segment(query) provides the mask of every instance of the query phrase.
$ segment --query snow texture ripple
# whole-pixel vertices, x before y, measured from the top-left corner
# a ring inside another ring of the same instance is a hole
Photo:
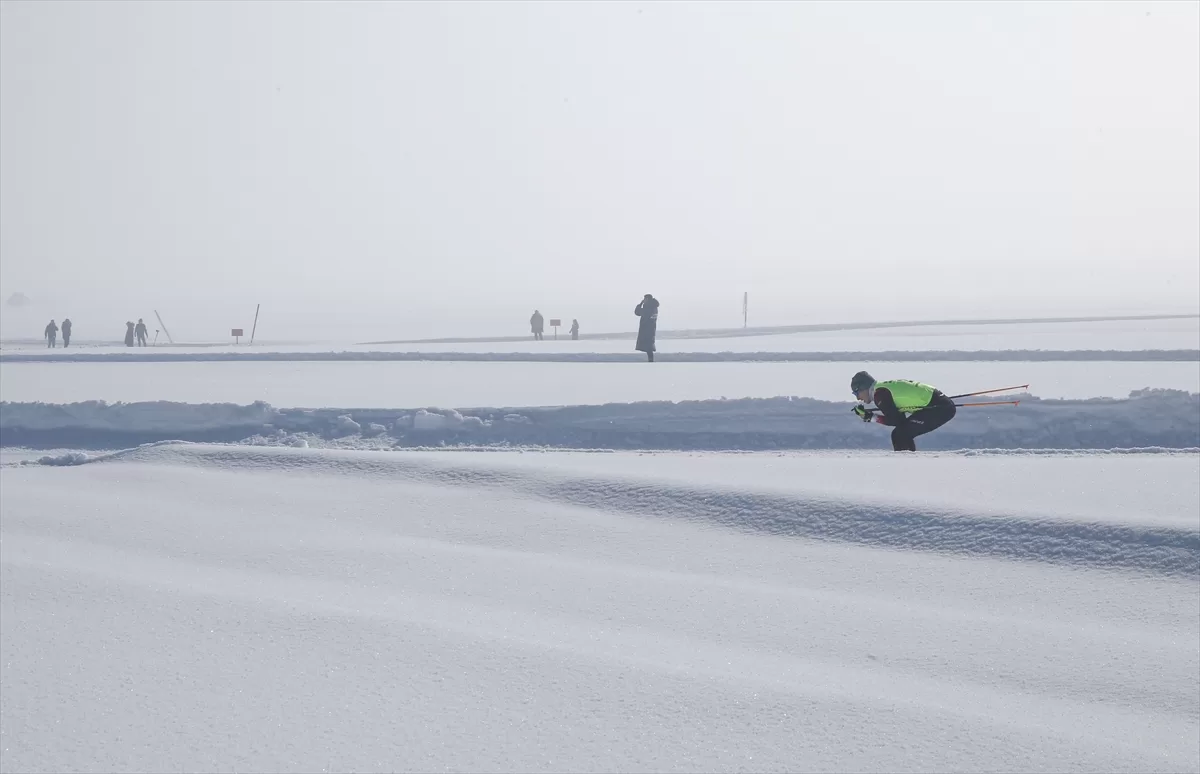
[[[1200,597],[1195,455],[974,456],[813,453],[790,455],[368,452],[159,443],[67,468],[0,467],[0,769],[7,771],[924,771],[1200,771]]]

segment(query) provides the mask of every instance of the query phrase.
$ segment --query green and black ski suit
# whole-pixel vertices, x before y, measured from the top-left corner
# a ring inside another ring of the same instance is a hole
[[[894,428],[891,436],[894,451],[916,451],[914,437],[931,432],[952,419],[956,413],[956,408],[952,400],[934,387],[917,382],[897,379],[877,382],[874,387],[873,401],[882,416],[880,423]]]

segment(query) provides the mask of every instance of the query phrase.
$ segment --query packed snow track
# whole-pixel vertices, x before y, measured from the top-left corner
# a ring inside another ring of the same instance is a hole
[[[1200,766],[1200,521],[1195,454],[923,455],[833,452],[784,455],[376,452],[163,444],[98,457],[85,466],[4,466],[0,521],[0,767],[7,771],[120,770],[837,771],[1196,771]]]

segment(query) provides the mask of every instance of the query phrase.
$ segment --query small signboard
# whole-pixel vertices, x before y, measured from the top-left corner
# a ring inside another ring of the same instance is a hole
[[[549,323],[551,327],[557,327],[561,326],[561,319],[553,318],[555,319],[551,319]]]
[[[231,334],[235,339],[235,343],[240,343],[240,337],[244,335],[244,330],[240,328],[235,328],[231,330]]]

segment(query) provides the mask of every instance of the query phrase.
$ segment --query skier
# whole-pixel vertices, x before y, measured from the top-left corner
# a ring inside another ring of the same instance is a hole
[[[55,321],[52,319],[46,327],[44,331],[44,335],[48,343],[48,348],[55,348],[57,335],[59,329]]]
[[[914,381],[896,379],[877,382],[867,371],[860,371],[851,378],[851,389],[857,399],[865,403],[873,403],[882,416],[876,416],[873,410],[859,404],[852,410],[865,422],[873,421],[893,428],[891,438],[894,451],[916,451],[914,437],[931,432],[951,420],[956,415],[956,407],[952,400],[935,387]]]
[[[63,339],[64,348],[70,347],[69,346],[71,336],[72,323],[68,317],[61,325],[61,331]]]
[[[135,332],[139,348],[147,345],[148,330],[142,318],[139,318],[135,328]]]
[[[543,340],[544,323],[544,319],[539,310],[535,310],[530,319],[531,330],[534,336],[535,340]]]
[[[635,307],[634,314],[640,317],[638,336],[635,349],[646,353],[649,362],[654,362],[655,344],[658,313],[660,302],[650,294],[645,294],[643,300]]]

